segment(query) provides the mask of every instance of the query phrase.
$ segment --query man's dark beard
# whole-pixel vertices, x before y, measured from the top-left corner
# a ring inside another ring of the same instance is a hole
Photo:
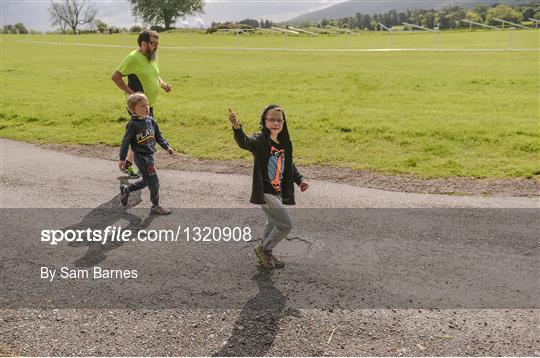
[[[146,58],[147,57],[149,61],[154,61],[156,58],[156,51],[147,50],[146,54]]]

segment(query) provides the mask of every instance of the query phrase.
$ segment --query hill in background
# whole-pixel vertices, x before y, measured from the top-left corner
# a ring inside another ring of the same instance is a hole
[[[352,0],[328,7],[324,9],[312,12],[299,16],[285,22],[287,23],[296,24],[313,21],[318,22],[324,19],[338,19],[353,16],[357,13],[367,14],[371,15],[376,14],[381,14],[393,10],[400,12],[404,12],[408,9],[432,9],[436,10],[450,6],[458,6],[471,8],[479,4],[495,5],[502,2],[510,5],[514,5],[532,2],[529,0],[512,0],[508,1],[493,0],[471,1],[448,0],[438,1],[410,1],[406,0],[398,1],[387,1],[383,0],[379,1],[362,1]]]

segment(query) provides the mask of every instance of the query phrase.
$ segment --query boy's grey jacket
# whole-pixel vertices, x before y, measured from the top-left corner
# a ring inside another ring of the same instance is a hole
[[[254,204],[265,204],[264,197],[264,181],[267,176],[267,164],[270,157],[270,132],[264,125],[264,119],[267,111],[273,108],[280,107],[276,105],[269,105],[263,111],[261,115],[261,133],[250,136],[246,136],[242,128],[237,129],[233,129],[235,139],[241,149],[249,150],[253,154],[254,162],[252,184],[252,190],[250,202]],[[303,178],[297,169],[293,162],[293,148],[290,140],[285,117],[285,113],[283,112],[284,121],[282,130],[278,136],[278,140],[285,150],[285,167],[283,172],[282,191],[281,193],[283,204],[288,205],[295,205],[294,188],[294,183],[299,185]]]
[[[120,151],[120,160],[125,160],[127,155],[128,150],[130,143],[133,152],[141,154],[152,155],[156,152],[155,146],[156,142],[165,150],[169,148],[169,144],[162,135],[156,122],[153,118],[149,116],[143,119],[139,119],[135,116],[132,116],[131,120],[126,125],[126,132],[123,139]]]

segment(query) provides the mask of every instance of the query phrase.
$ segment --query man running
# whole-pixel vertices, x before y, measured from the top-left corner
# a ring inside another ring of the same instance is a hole
[[[159,64],[157,58],[158,43],[159,37],[158,32],[147,29],[140,33],[137,40],[139,48],[129,53],[113,74],[112,77],[113,82],[128,96],[136,92],[142,92],[147,96],[150,109],[150,115],[154,118],[153,108],[155,104],[160,87],[166,92],[170,92],[172,88],[171,85],[163,81],[159,75]],[[130,148],[124,166],[123,172],[134,178],[140,177],[134,165],[133,153]],[[123,77],[128,76],[128,83],[126,84]]]

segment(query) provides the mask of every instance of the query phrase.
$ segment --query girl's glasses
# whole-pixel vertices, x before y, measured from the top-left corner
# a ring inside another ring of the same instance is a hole
[[[279,123],[277,124],[281,124],[285,121],[282,119],[274,119],[266,118],[266,121],[270,122]]]

